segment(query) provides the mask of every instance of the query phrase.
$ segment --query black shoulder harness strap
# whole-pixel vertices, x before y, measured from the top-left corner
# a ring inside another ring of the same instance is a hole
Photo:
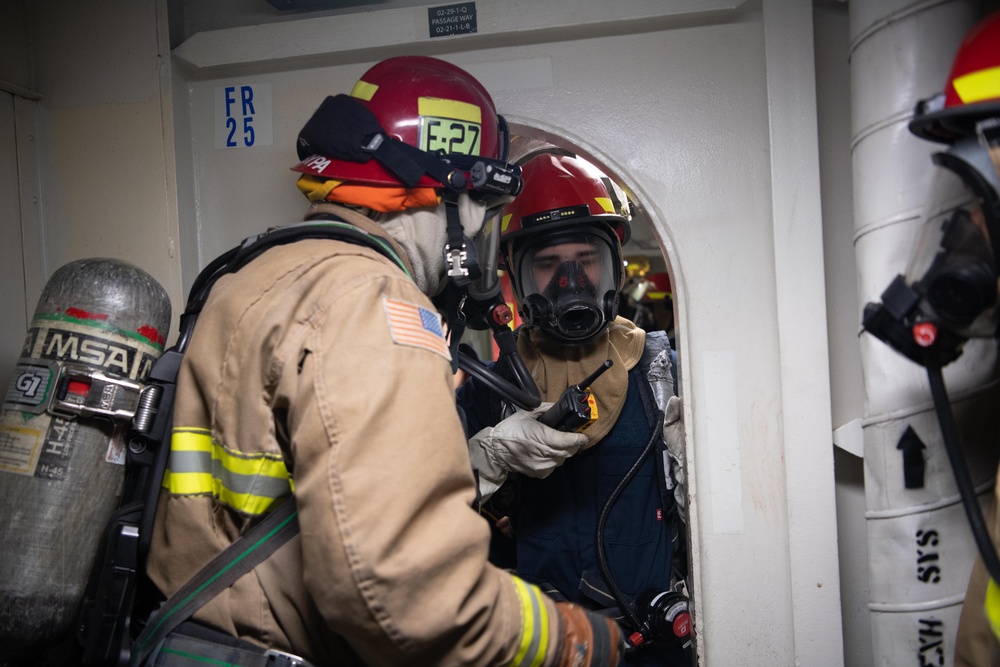
[[[132,665],[140,665],[165,637],[205,604],[275,552],[299,531],[296,505],[292,496],[279,507],[214,558],[151,615],[145,628],[135,642],[131,660]]]
[[[168,633],[216,595],[269,556],[299,531],[294,498],[289,499],[213,560],[152,615],[135,644],[136,654],[131,656],[130,630],[138,583],[151,542],[152,526],[168,457],[176,379],[196,321],[215,282],[223,275],[235,272],[272,247],[306,239],[333,239],[368,247],[387,257],[408,274],[405,264],[386,240],[373,236],[341,220],[324,216],[322,221],[308,221],[274,229],[249,239],[212,261],[196,278],[181,320],[178,341],[155,362],[147,381],[148,399],[141,401],[128,433],[127,476],[120,506],[109,522],[104,545],[93,570],[81,614],[80,631],[84,665],[137,665]]]

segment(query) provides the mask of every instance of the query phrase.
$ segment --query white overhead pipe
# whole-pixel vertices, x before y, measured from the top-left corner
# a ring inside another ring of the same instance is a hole
[[[866,333],[860,339],[866,401],[863,424],[869,558],[869,601],[875,664],[953,665],[954,636],[969,574],[976,551],[933,410],[926,371]],[[894,276],[903,272],[918,233],[922,205],[933,174],[930,154],[942,148],[912,136],[906,128],[916,102],[942,90],[960,40],[980,16],[979,3],[969,0],[851,0],[849,7],[855,245],[860,303],[877,301]],[[995,345],[975,340],[967,345],[961,358],[945,369],[945,380],[962,434],[965,455],[982,503],[989,496],[996,465],[992,452],[1000,438],[996,416],[1000,400],[997,389]],[[920,488],[906,488],[904,457],[923,470]]]

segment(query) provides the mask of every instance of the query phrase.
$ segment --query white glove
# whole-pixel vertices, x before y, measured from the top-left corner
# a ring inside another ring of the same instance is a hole
[[[553,404],[544,403],[532,411],[518,411],[495,426],[484,428],[469,440],[469,450],[474,468],[478,470],[480,479],[480,493],[485,499],[503,483],[509,471],[518,472],[534,478],[544,478],[587,443],[587,436],[582,433],[558,431],[539,422],[536,418]]]
[[[663,431],[663,435],[667,451],[668,465],[667,488],[672,489],[680,516],[685,523],[687,522],[687,499],[685,463],[685,440],[681,399],[677,396],[671,396],[667,403]]]

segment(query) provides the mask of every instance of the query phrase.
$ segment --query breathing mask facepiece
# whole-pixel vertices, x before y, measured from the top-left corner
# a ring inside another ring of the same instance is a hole
[[[615,264],[611,243],[602,235],[578,232],[565,232],[545,237],[543,241],[529,245],[519,252],[520,257],[516,262],[516,284],[522,295],[522,318],[528,327],[537,328],[553,339],[568,344],[584,344],[593,340],[607,329],[617,312],[621,267]]]
[[[505,399],[523,409],[533,409],[541,404],[541,395],[534,380],[519,354],[513,332],[509,326],[513,315],[502,294],[497,267],[499,240],[499,213],[512,196],[496,194],[486,200],[485,219],[471,238],[463,233],[460,237],[455,232],[469,229],[456,224],[459,208],[448,204],[450,194],[447,190],[444,196],[448,218],[448,242],[443,249],[448,280],[445,289],[434,301],[447,315],[452,335],[451,344],[454,367],[463,369]],[[499,352],[496,367],[490,368],[458,349],[458,344],[466,328],[491,331]]]
[[[967,339],[997,336],[1000,320],[997,258],[1000,254],[1000,168],[1000,132],[992,137],[989,125],[981,124],[977,136],[959,140],[946,151],[931,157],[938,168],[925,211],[921,233],[905,273],[896,277],[881,295],[881,303],[869,303],[864,311],[863,328],[915,362],[926,367],[943,367],[960,356]]]
[[[446,206],[448,241],[444,248],[445,266],[449,280],[445,291],[436,302],[447,314],[452,332],[451,344],[454,368],[460,368],[479,380],[503,398],[523,409],[533,409],[542,403],[540,392],[518,351],[514,335],[508,324],[514,317],[503,297],[497,267],[500,230],[499,213],[521,190],[520,167],[496,161],[468,160],[464,156],[449,155],[446,159],[460,170],[454,172],[461,187],[445,189],[443,196]],[[490,330],[499,351],[496,367],[491,368],[459,350],[458,344],[466,328]],[[484,203],[487,207],[482,223],[471,238],[461,232],[468,231],[460,223],[459,208],[452,202],[463,188],[469,188],[470,198]]]
[[[505,204],[514,198],[506,197],[498,202],[491,201],[485,215],[485,220],[478,232],[470,240],[471,246],[476,257],[479,270],[477,277],[467,283],[466,287],[470,304],[466,312],[474,319],[477,310],[476,303],[491,303],[502,290],[500,285],[498,267],[500,228],[499,214]],[[487,329],[478,322],[474,323],[470,322],[469,327],[480,329]]]

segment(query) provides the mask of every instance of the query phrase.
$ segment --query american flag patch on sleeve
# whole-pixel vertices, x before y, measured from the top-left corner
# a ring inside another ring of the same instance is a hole
[[[392,339],[397,344],[427,349],[451,361],[450,353],[444,334],[440,315],[434,311],[406,302],[388,298],[382,298]]]

